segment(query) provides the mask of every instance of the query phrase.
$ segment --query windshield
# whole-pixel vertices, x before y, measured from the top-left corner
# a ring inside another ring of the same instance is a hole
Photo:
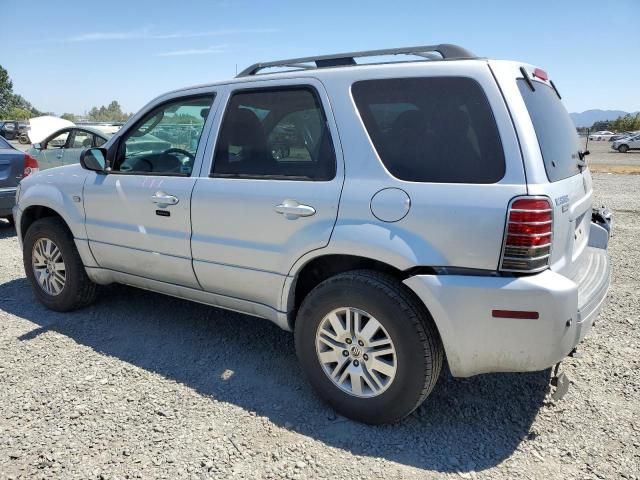
[[[552,182],[558,181],[580,173],[578,165],[579,159],[578,153],[579,149],[577,131],[567,111],[554,90],[549,86],[540,82],[534,82],[535,90],[533,92],[524,79],[517,79],[518,86],[532,121],[543,158],[548,179]]]

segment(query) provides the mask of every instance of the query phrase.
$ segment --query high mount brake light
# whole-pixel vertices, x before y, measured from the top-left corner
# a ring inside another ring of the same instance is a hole
[[[544,81],[546,81],[548,80],[548,76],[547,72],[541,69],[537,68],[535,68],[533,72],[533,76],[540,79]]]
[[[551,251],[553,231],[553,212],[552,205],[549,199],[545,197],[521,197],[512,201],[508,212],[504,238],[504,243],[499,270],[518,272],[536,272],[548,268]]]

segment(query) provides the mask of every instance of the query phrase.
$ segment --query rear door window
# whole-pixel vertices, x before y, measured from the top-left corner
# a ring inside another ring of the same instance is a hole
[[[567,178],[580,173],[578,166],[578,152],[579,148],[576,128],[567,111],[554,90],[549,86],[540,82],[534,82],[535,90],[533,92],[524,79],[518,79],[517,84],[532,121],[541,151],[548,180],[554,182]]]
[[[334,179],[336,172],[336,159],[333,145],[320,99],[316,91],[309,86],[290,86],[277,88],[242,90],[233,93],[226,109],[216,146],[212,177],[224,178],[315,181],[328,181]]]
[[[402,180],[420,182],[463,183],[482,184],[499,182],[505,174],[505,158],[495,119],[485,94],[480,85],[473,79],[462,77],[428,77],[373,80],[356,82],[352,87],[352,95],[370,138],[382,162],[392,175]]]

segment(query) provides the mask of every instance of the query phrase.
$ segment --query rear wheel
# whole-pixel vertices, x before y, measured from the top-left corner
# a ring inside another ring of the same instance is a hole
[[[323,399],[342,415],[366,423],[375,424],[395,422],[406,416],[419,406],[432,390],[439,376],[444,356],[438,333],[426,309],[394,277],[374,271],[354,271],[338,275],[321,283],[306,297],[300,309],[295,329],[296,351],[307,377]]]
[[[618,147],[618,151],[621,153],[626,153],[629,149],[628,145],[624,144],[623,144]]]
[[[96,284],[89,279],[76,248],[71,234],[62,220],[54,217],[48,217],[36,221],[29,227],[24,239],[23,259],[25,271],[35,295],[42,304],[55,311],[69,311],[88,305],[94,300],[96,292]]]

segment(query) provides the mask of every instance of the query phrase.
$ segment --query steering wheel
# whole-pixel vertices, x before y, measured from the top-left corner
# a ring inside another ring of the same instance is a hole
[[[170,148],[161,153],[163,154],[163,155],[176,153],[187,157],[192,161],[196,160],[195,159],[195,155],[183,149],[179,148]]]

